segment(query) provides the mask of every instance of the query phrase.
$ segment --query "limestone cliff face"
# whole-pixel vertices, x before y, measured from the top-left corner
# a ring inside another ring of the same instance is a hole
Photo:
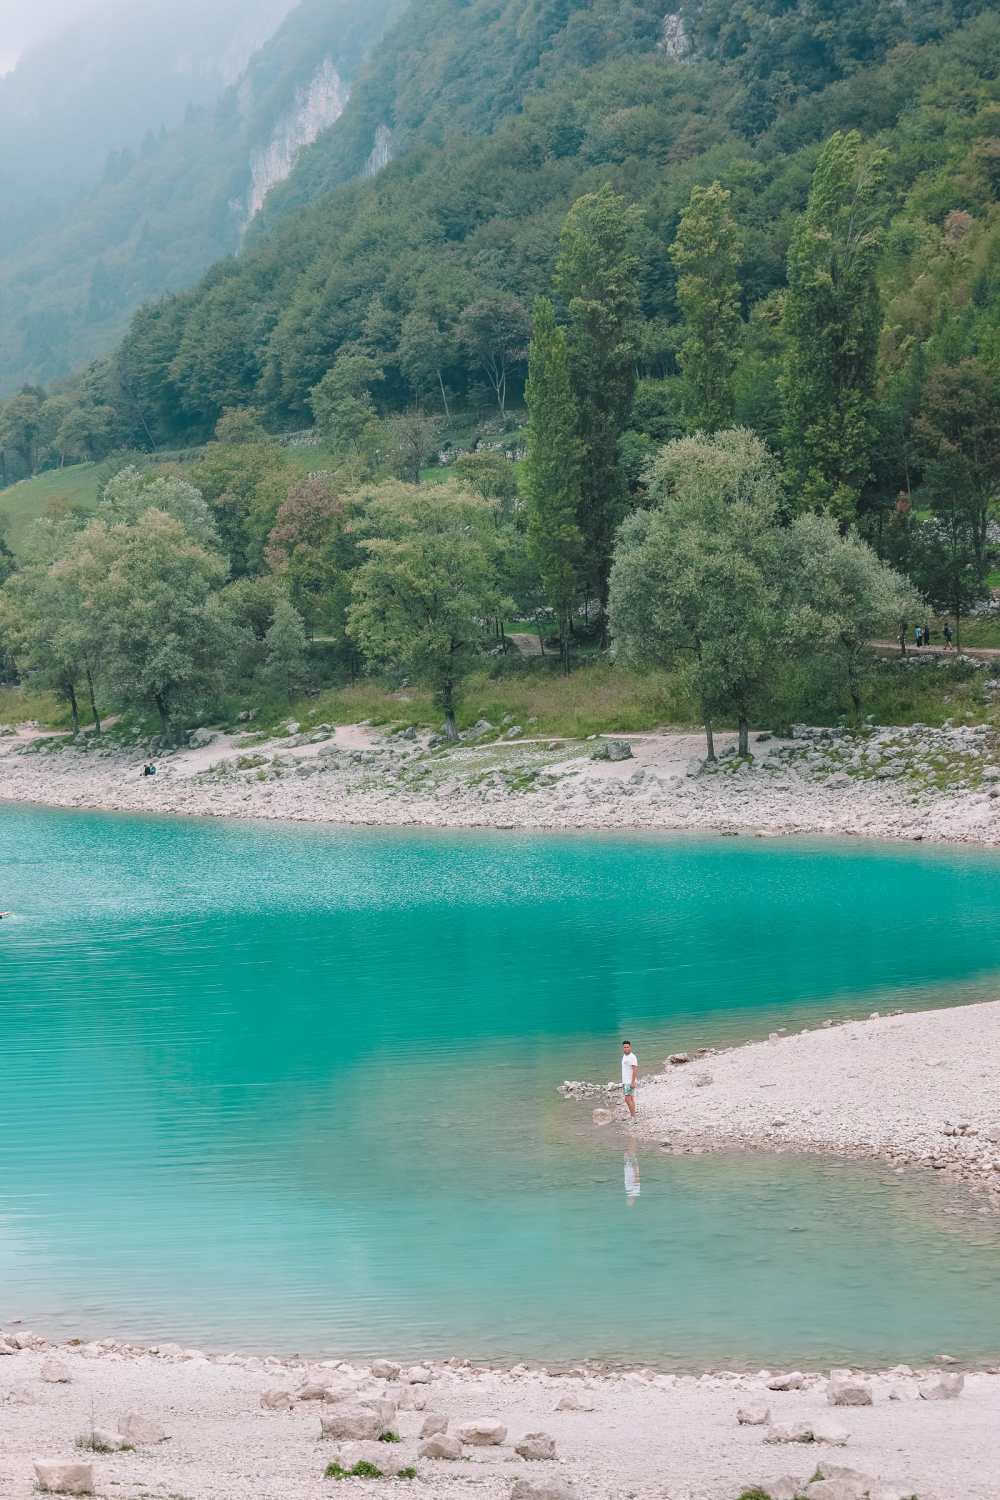
[[[660,45],[660,50],[673,60],[682,61],[689,58],[693,50],[692,42],[688,34],[683,16],[679,13],[668,13],[663,19]]]
[[[309,84],[298,91],[292,109],[276,126],[267,146],[253,155],[250,166],[251,180],[245,208],[244,228],[259,211],[269,191],[289,176],[299,153],[339,119],[348,101],[349,90],[332,61],[326,58]]]
[[[392,159],[393,154],[392,143],[392,131],[383,123],[378,126],[375,135],[373,148],[364,168],[363,176],[367,178],[374,177],[386,167]]]

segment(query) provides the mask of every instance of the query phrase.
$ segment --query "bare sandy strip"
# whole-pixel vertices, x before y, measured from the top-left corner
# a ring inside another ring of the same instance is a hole
[[[922,839],[995,846],[1000,844],[1000,770],[994,738],[988,730],[881,730],[868,741],[779,741],[755,735],[753,764],[724,761],[714,771],[701,768],[702,736],[685,732],[627,736],[633,757],[621,761],[593,760],[594,742],[537,741],[526,729],[518,742],[467,743],[442,755],[428,755],[425,739],[412,741],[361,725],[339,727],[321,744],[274,740],[251,747],[220,733],[211,744],[162,756],[156,778],[142,778],[143,752],[102,748],[29,751],[30,731],[0,740],[0,800],[89,809],[384,826],[542,830],[605,830],[773,835],[811,834],[905,840]],[[733,735],[718,736],[720,751],[732,750]]]
[[[931,1167],[961,1176],[1000,1208],[1000,1001],[833,1024],[713,1053],[645,1080],[641,1088],[640,1131],[673,1146],[790,1148],[888,1159],[899,1168]]]
[[[804,1493],[819,1464],[837,1464],[872,1477],[871,1494],[891,1500],[914,1493],[921,1500],[997,1500],[996,1433],[1000,1424],[1000,1375],[972,1372],[956,1400],[925,1400],[919,1393],[924,1378],[932,1389],[942,1372],[897,1370],[868,1377],[873,1405],[845,1408],[828,1405],[826,1376],[805,1374],[801,1390],[769,1391],[769,1372],[679,1376],[638,1369],[627,1373],[429,1367],[422,1383],[372,1378],[365,1366],[206,1355],[167,1346],[155,1352],[112,1343],[53,1348],[15,1329],[26,1348],[0,1360],[0,1494],[13,1500],[33,1497],[35,1459],[92,1462],[97,1494],[200,1500],[314,1500],[336,1493],[397,1500],[409,1494],[452,1500],[509,1500],[521,1481],[541,1497],[571,1496],[581,1500],[733,1500],[750,1482],[762,1482],[784,1497],[780,1476],[789,1476]],[[387,1397],[400,1405],[391,1425],[403,1442],[351,1448],[321,1434],[321,1418]],[[464,1443],[457,1461],[421,1456],[419,1432],[431,1411],[446,1416],[451,1437],[467,1422],[488,1419],[507,1429],[502,1441],[486,1447]],[[167,1439],[115,1453],[84,1453],[73,1445],[94,1426],[113,1430],[129,1412],[162,1425]],[[418,1469],[418,1481],[368,1479],[339,1483],[322,1477],[328,1463],[366,1451]],[[773,1424],[815,1424],[840,1442],[767,1442],[768,1427],[738,1425],[737,1411],[749,1407],[768,1408]],[[515,1448],[526,1434],[540,1431],[555,1439],[555,1459],[524,1459]],[[333,1387],[335,1401],[294,1399],[305,1381]],[[269,1390],[291,1393],[290,1409],[264,1410],[260,1397]],[[70,1383],[48,1384],[41,1369],[54,1358],[65,1367]],[[568,1395],[584,1410],[555,1409]]]

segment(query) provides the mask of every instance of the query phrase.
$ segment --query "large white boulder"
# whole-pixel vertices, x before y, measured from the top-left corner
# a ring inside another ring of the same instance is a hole
[[[957,1399],[964,1388],[964,1375],[959,1374],[945,1373],[922,1382],[918,1386],[919,1395],[922,1399],[935,1401]]]
[[[557,1481],[530,1481],[523,1479],[517,1479],[510,1492],[510,1500],[576,1500],[576,1491],[569,1486]]]
[[[813,1430],[811,1424],[803,1422],[789,1424],[776,1424],[770,1427],[764,1437],[764,1442],[770,1444],[803,1443],[811,1443],[813,1439]]]
[[[294,1404],[294,1397],[290,1391],[278,1389],[264,1391],[260,1398],[260,1405],[264,1410],[279,1411],[291,1409]]]
[[[765,1426],[769,1425],[771,1418],[770,1408],[762,1404],[737,1409],[736,1418],[739,1425],[756,1426]]]
[[[540,1431],[526,1434],[521,1440],[514,1445],[516,1453],[525,1460],[531,1461],[554,1460],[556,1456],[556,1450],[554,1438],[549,1434]]]
[[[34,1468],[38,1486],[43,1492],[76,1495],[88,1495],[94,1492],[93,1466],[86,1463],[50,1461],[34,1461]]]
[[[863,1380],[849,1376],[832,1375],[827,1388],[827,1399],[830,1405],[856,1407],[873,1405],[873,1397],[870,1385]]]
[[[385,1425],[380,1414],[371,1408],[357,1407],[342,1407],[329,1414],[323,1414],[320,1418],[322,1436],[342,1441],[361,1440],[379,1440],[385,1431]]]
[[[595,1410],[593,1403],[587,1396],[576,1392],[570,1392],[563,1396],[558,1402],[555,1408],[556,1412],[566,1411],[590,1413]]]
[[[156,1445],[167,1440],[168,1434],[158,1422],[139,1413],[131,1412],[118,1421],[118,1429],[123,1438],[132,1446]]]
[[[456,1435],[462,1443],[477,1446],[487,1446],[503,1444],[507,1435],[507,1427],[493,1419],[479,1419],[464,1424],[457,1429]]]
[[[50,1358],[43,1361],[39,1371],[40,1379],[49,1383],[70,1383],[72,1379],[71,1373],[65,1364],[54,1358]]]
[[[770,1390],[777,1392],[785,1392],[801,1390],[806,1382],[802,1372],[794,1371],[775,1376],[768,1380],[767,1385]]]
[[[424,1441],[418,1450],[418,1456],[422,1458],[446,1460],[459,1460],[462,1456],[462,1445],[457,1437],[444,1434],[437,1434]]]
[[[370,1372],[373,1377],[386,1380],[393,1381],[399,1377],[401,1369],[400,1365],[386,1359],[377,1359],[371,1365]]]
[[[425,1417],[421,1427],[419,1435],[421,1439],[427,1439],[434,1436],[447,1433],[449,1423],[446,1414],[435,1412],[429,1412]]]

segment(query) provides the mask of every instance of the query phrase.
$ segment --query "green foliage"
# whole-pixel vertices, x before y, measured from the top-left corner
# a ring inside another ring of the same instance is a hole
[[[441,486],[431,496],[401,487],[394,492],[374,496],[367,507],[375,535],[363,545],[369,557],[354,576],[347,629],[370,664],[411,673],[432,686],[449,734],[455,734],[455,709],[462,682],[484,647],[486,621],[502,612],[503,604],[496,587],[493,555],[495,544],[488,511],[479,501]]]
[[[875,385],[880,312],[876,274],[881,251],[883,211],[880,198],[885,171],[885,153],[865,153],[859,132],[836,133],[821,151],[811,185],[807,208],[795,229],[789,253],[784,322],[787,350],[781,384],[785,415],[785,449],[798,507],[826,510],[845,521],[851,520],[871,471],[873,435],[871,415]]]
[[[678,356],[685,380],[685,407],[690,430],[714,431],[732,421],[734,405],[733,380],[739,357],[741,328],[739,270],[740,249],[735,225],[729,206],[732,195],[716,181],[707,188],[695,187],[669,252],[678,273],[677,300],[684,322],[684,335]]]
[[[287,598],[279,594],[274,607],[272,622],[264,638],[265,656],[261,674],[264,682],[273,692],[284,692],[290,701],[302,687],[307,677],[307,639],[302,617]]]
[[[148,706],[158,712],[162,734],[169,739],[181,715],[220,687],[243,645],[239,630],[225,614],[214,597],[226,573],[223,561],[199,545],[174,518],[154,509],[141,514],[135,525],[109,527],[95,519],[75,540],[66,560],[53,566],[56,580],[63,569],[77,579],[88,622],[101,642],[102,668],[115,695],[128,702]]]
[[[535,308],[526,396],[529,414],[527,459],[524,468],[523,487],[527,510],[529,546],[538,568],[544,593],[557,622],[565,665],[568,659],[570,620],[579,592],[579,569],[583,556],[583,537],[577,520],[581,511],[583,446],[579,435],[565,332],[556,325],[552,303],[540,298]]]
[[[606,186],[577,200],[562,227],[554,286],[570,314],[567,341],[570,376],[581,455],[578,522],[584,545],[583,563],[587,583],[604,607],[606,603],[614,534],[625,510],[625,491],[618,463],[618,444],[627,422],[635,388],[636,322],[639,306],[637,238],[640,219],[639,210]]]

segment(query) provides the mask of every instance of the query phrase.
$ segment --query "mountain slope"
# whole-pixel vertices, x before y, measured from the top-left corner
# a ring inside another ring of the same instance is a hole
[[[210,107],[241,74],[253,52],[267,40],[295,4],[293,0],[148,0],[140,7],[112,0],[54,39],[27,52],[10,74],[0,79],[0,137],[4,151],[3,175],[23,189],[70,192],[80,183],[97,181],[108,151],[137,146],[146,132],[179,124],[190,106]]]
[[[357,68],[400,0],[304,0],[210,109],[188,109],[185,121],[171,132],[148,133],[140,148],[112,152],[98,184],[71,201],[26,206],[14,244],[0,258],[0,393],[24,383],[55,380],[111,348],[138,304],[152,296],[188,288],[211,263],[237,249],[248,223],[272,187],[290,172],[300,149],[340,116]]]

